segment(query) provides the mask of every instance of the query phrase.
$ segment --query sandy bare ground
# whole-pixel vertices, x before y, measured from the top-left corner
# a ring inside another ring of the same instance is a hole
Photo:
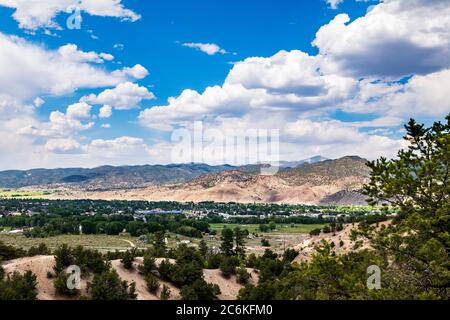
[[[128,270],[124,268],[120,260],[115,260],[111,262],[113,269],[115,269],[119,275],[121,279],[127,281],[128,283],[135,282],[136,286],[137,300],[159,300],[163,285],[168,286],[171,292],[170,300],[180,300],[181,298],[178,288],[169,283],[165,281],[160,280],[160,288],[157,292],[156,295],[149,293],[146,282],[143,276],[138,272],[138,267],[143,264],[143,258],[136,258],[132,270]],[[158,259],[156,263],[158,265],[164,259]]]
[[[37,286],[38,294],[37,298],[40,300],[69,300],[69,297],[60,296],[56,294],[53,282],[53,279],[49,279],[47,276],[48,271],[53,273],[53,268],[55,264],[54,256],[37,256],[35,257],[28,257],[15,260],[2,264],[7,274],[11,274],[17,271],[22,274],[28,271],[33,272],[37,278]],[[87,295],[87,279],[81,279],[81,295]]]
[[[204,270],[204,278],[207,283],[216,284],[220,287],[221,293],[218,297],[221,300],[236,300],[239,292],[244,286],[237,283],[236,276],[232,275],[229,279],[225,279],[221,274],[221,271],[216,269],[217,270]],[[253,269],[247,269],[247,270],[251,276],[249,283],[255,285],[258,283],[259,277],[258,273]]]
[[[315,252],[315,248],[324,240],[330,243],[334,243],[335,245],[334,251],[339,255],[345,254],[354,250],[355,242],[351,241],[350,236],[352,230],[358,227],[357,225],[350,224],[346,225],[342,231],[334,233],[324,234],[323,233],[318,236],[309,236],[300,243],[292,248],[300,252],[299,256],[295,260],[295,262],[305,261],[309,261]],[[361,250],[366,249],[371,247],[371,242],[367,239],[357,239],[362,241],[362,243],[357,250]],[[380,223],[380,225],[387,225],[391,222],[383,222],[385,223]],[[343,246],[340,245],[342,240]]]
[[[53,272],[55,261],[53,256],[37,256],[35,257],[23,258],[10,261],[2,264],[7,274],[11,274],[16,271],[22,274],[29,270],[33,272],[37,277],[38,282],[37,287],[39,300],[68,300],[69,298],[62,296],[56,294],[53,282],[54,280],[47,277],[47,272]],[[111,261],[112,267],[118,273],[120,278],[130,283],[135,282],[136,286],[137,300],[158,300],[164,284],[170,288],[171,294],[170,300],[180,300],[181,298],[179,289],[167,282],[160,280],[160,288],[156,294],[152,294],[148,292],[146,282],[143,276],[139,273],[138,268],[143,262],[143,258],[136,258],[132,270],[126,270],[122,265],[120,260]],[[221,274],[220,270],[204,270],[204,276],[207,283],[217,284],[221,290],[221,294],[218,298],[221,300],[235,300],[239,291],[243,286],[237,283],[235,275],[226,280]],[[250,284],[257,284],[259,278],[257,272],[253,269],[247,269],[251,275]],[[82,279],[81,284],[81,295],[88,296],[87,289],[87,282],[92,280],[92,276],[90,279]],[[158,265],[165,259],[156,259],[156,265]],[[168,261],[175,263],[174,259]],[[77,296],[72,299],[77,299]]]

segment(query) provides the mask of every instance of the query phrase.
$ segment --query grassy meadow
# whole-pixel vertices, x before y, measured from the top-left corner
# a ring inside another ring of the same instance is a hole
[[[4,189],[0,189],[0,198],[13,199],[20,199],[24,200],[29,199],[46,199],[52,193],[48,191],[30,191],[26,190]]]
[[[313,230],[319,228],[323,228],[326,224],[308,224],[310,225],[302,224],[293,224],[295,225],[287,224],[277,224],[277,228],[274,230],[267,233],[268,234],[309,234]],[[219,224],[211,224],[211,228],[215,230],[220,233],[220,231],[226,227],[233,229],[237,227],[248,230],[250,234],[254,233],[263,234],[259,229],[259,225],[250,225],[228,224],[221,223]]]

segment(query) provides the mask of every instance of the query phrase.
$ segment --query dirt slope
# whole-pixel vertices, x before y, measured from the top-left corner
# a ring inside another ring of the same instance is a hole
[[[37,278],[38,300],[69,300],[68,298],[57,295],[53,283],[53,279],[49,279],[47,276],[48,271],[53,273],[53,268],[55,264],[54,256],[37,256],[35,257],[30,257],[14,260],[3,264],[6,274],[10,274],[16,272],[16,271],[22,274],[28,271],[33,272]],[[81,279],[81,294],[86,295],[87,279]]]
[[[17,259],[4,263],[3,266],[7,274],[11,274],[16,271],[22,274],[29,270],[33,272],[37,277],[38,282],[37,287],[39,300],[68,300],[67,297],[58,296],[55,292],[53,280],[47,277],[47,272],[52,272],[54,267],[55,261],[53,256],[37,256],[35,257]],[[160,290],[155,295],[148,292],[146,283],[144,277],[138,273],[138,266],[143,263],[143,258],[136,258],[133,270],[126,270],[122,265],[120,260],[111,261],[112,267],[119,275],[121,279],[130,283],[134,281],[136,285],[137,300],[158,300],[164,283],[171,289],[171,300],[180,300],[181,298],[179,289],[167,282],[160,280]],[[243,286],[237,283],[235,275],[226,280],[221,274],[220,270],[204,270],[204,276],[207,283],[217,284],[221,290],[220,300],[235,300],[239,291]],[[247,269],[251,276],[250,283],[255,285],[258,281],[258,274],[252,269]],[[92,280],[92,276],[90,279],[83,279],[81,282],[81,295],[88,295],[86,290],[87,282]],[[157,259],[155,264],[159,265],[163,259]],[[171,260],[172,264],[175,261]]]
[[[351,241],[350,237],[351,231],[357,227],[357,225],[350,224],[346,225],[342,231],[334,233],[324,234],[323,233],[318,236],[309,236],[305,239],[299,244],[293,247],[296,250],[300,252],[299,256],[294,260],[297,262],[310,260],[315,251],[316,246],[320,245],[321,241],[324,240],[330,243],[335,243],[335,250],[336,254],[340,255],[345,254],[353,250],[355,243]],[[367,239],[357,239],[363,243],[359,246],[358,250],[366,249],[371,247],[371,242]],[[379,224],[381,225],[387,225],[391,222],[384,222]],[[343,246],[340,245],[341,240],[343,242]]]

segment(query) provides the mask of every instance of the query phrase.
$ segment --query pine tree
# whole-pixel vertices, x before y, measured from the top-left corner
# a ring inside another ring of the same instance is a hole
[[[399,152],[397,158],[390,160],[383,158],[368,164],[372,171],[370,183],[365,187],[365,194],[369,196],[371,204],[383,204],[386,211],[389,207],[398,211],[395,222],[374,235],[376,247],[396,261],[398,267],[397,280],[404,287],[408,287],[411,294],[415,292],[423,292],[422,297],[429,297],[438,296],[447,298],[450,286],[450,265],[449,261],[450,241],[450,222],[449,218],[450,202],[450,114],[444,123],[438,122],[428,128],[412,119],[405,127],[407,132],[405,139],[409,144],[408,148]]]
[[[221,249],[222,253],[226,256],[230,256],[234,255],[234,249],[233,251],[234,245],[234,234],[232,230],[228,228],[224,228],[222,231],[221,238]]]
[[[153,241],[154,249],[154,255],[157,257],[165,257],[167,252],[166,244],[165,239],[165,233],[160,231],[159,231],[154,234],[154,243]]]
[[[107,271],[100,274],[95,275],[93,282],[88,285],[93,300],[105,300],[109,301],[114,300],[132,300],[136,299],[136,285],[133,281],[130,285],[125,281],[122,281],[116,271],[112,270],[113,271]]]
[[[246,231],[238,227],[237,226],[234,230],[234,234],[235,242],[236,246],[235,247],[236,256],[237,255],[241,257],[245,257],[245,248],[246,242],[245,240],[247,235]]]
[[[147,287],[150,293],[155,294],[158,290],[160,286],[158,279],[152,274],[148,274],[150,275],[146,276]]]
[[[58,274],[64,270],[66,268],[74,264],[75,260],[72,249],[68,246],[68,245],[64,244],[57,249],[56,249],[54,254],[55,256],[55,263],[54,270],[56,274]]]
[[[199,244],[199,251],[204,258],[206,258],[206,257],[208,253],[208,247],[206,241],[202,239]]]
[[[153,271],[157,269],[156,267],[155,258],[153,258],[153,256],[148,253],[144,254],[143,263],[139,268],[139,270],[143,275],[147,276],[151,274],[152,272]]]
[[[121,263],[122,263],[125,269],[129,270],[133,269],[133,263],[135,259],[134,253],[130,251],[126,251],[123,255],[122,260],[121,258]]]

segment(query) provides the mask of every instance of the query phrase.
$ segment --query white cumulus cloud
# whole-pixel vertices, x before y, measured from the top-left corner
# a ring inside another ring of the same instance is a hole
[[[133,67],[126,67],[120,70],[117,70],[112,73],[114,76],[123,77],[128,76],[126,77],[131,77],[135,79],[143,79],[149,75],[149,73],[147,69],[141,65],[139,64],[138,64]]]
[[[20,28],[34,30],[41,28],[60,28],[55,21],[56,15],[66,12],[70,8],[78,7],[81,11],[93,16],[112,17],[119,18],[123,20],[137,21],[141,18],[140,15],[131,10],[126,8],[121,2],[121,0],[37,0],[0,0],[0,6],[3,6],[15,9],[13,17],[19,24]]]
[[[35,137],[62,138],[70,137],[78,132],[90,129],[94,126],[94,122],[90,121],[91,117],[90,111],[92,107],[84,102],[80,102],[71,105],[67,107],[66,114],[59,111],[55,111],[50,114],[48,122],[44,122],[26,126],[17,131],[20,134]]]
[[[138,107],[142,100],[150,100],[155,98],[154,94],[152,93],[146,88],[130,82],[125,82],[127,83],[122,83],[113,89],[107,89],[98,95],[93,94],[82,98],[82,100],[88,102],[88,103],[106,105],[114,108],[118,110],[125,110],[132,109]]]
[[[110,73],[102,69],[85,62],[76,62],[66,56],[62,55],[57,51],[52,51],[18,37],[5,35],[0,32],[0,93],[7,94],[22,99],[26,99],[40,95],[60,95],[72,93],[78,89],[85,88],[98,88],[114,86],[125,81],[130,77],[124,74]]]
[[[113,113],[113,109],[112,107],[108,105],[104,105],[104,106],[100,108],[99,115],[99,117],[105,119],[105,118],[109,118],[111,117]]]
[[[199,50],[209,55],[214,55],[219,53],[221,54],[225,54],[230,53],[218,45],[213,43],[183,43],[182,46]]]
[[[450,2],[446,0],[386,0],[376,6],[364,16],[352,21],[347,14],[341,14],[337,16],[328,24],[320,28],[313,43],[319,49],[321,56],[329,62],[329,68],[337,68],[342,73],[350,74],[358,77],[363,76],[384,77],[396,79],[414,74],[426,74],[448,68],[450,64]]]
[[[47,141],[45,145],[45,149],[50,152],[64,154],[71,154],[78,153],[82,150],[79,142],[73,139],[51,139]]]
[[[105,61],[110,61],[114,60],[114,56],[110,54],[104,53],[97,53],[93,51],[87,52],[78,49],[77,45],[73,44],[66,44],[68,45],[61,46],[58,51],[62,57],[68,61],[79,62],[85,62],[102,63]]]

